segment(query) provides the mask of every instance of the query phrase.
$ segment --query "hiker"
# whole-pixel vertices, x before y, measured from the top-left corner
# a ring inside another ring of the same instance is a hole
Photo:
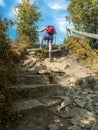
[[[40,41],[40,48],[42,48],[42,45],[44,40],[47,40],[47,42],[49,45],[49,58],[51,58],[52,45],[54,36],[55,33],[56,35],[56,31],[54,26],[50,25],[47,26],[41,30],[36,30],[39,32],[44,32],[45,30],[45,35],[43,37]]]

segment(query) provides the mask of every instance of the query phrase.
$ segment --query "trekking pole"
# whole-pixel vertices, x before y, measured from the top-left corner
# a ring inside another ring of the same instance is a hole
[[[56,33],[55,35],[55,46],[56,44]]]

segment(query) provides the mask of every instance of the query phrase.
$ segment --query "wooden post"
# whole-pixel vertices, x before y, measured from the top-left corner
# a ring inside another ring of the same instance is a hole
[[[70,28],[69,30],[66,26],[66,31],[68,39],[71,35],[71,33]]]

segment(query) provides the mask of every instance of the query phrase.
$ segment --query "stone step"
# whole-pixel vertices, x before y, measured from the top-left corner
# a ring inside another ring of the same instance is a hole
[[[50,83],[49,76],[50,75],[36,75],[38,74],[34,75],[25,75],[21,74],[23,75],[19,75],[17,80],[19,84],[20,83],[23,84],[21,83],[28,84],[49,84]]]
[[[60,104],[62,101],[62,100],[58,98],[48,97],[43,97],[45,98],[41,98],[40,100],[35,98],[33,99],[24,100],[16,101],[12,106],[12,111],[21,112],[19,111],[24,111],[32,109],[35,109],[36,111],[36,108],[43,107],[52,107],[52,106]]]
[[[37,53],[34,51],[28,51],[28,54],[31,55],[35,55]]]
[[[21,101],[15,102],[12,106],[12,111],[14,112],[18,112],[32,109],[35,109],[42,106],[45,106],[45,104],[40,102],[39,100],[35,99],[31,99],[29,100]]]
[[[63,100],[62,101],[61,96],[52,96],[50,97],[42,97],[38,98],[38,100],[45,104],[48,108],[49,107],[55,106],[61,104],[61,103]]]
[[[23,60],[20,64],[21,66],[25,66],[31,63],[32,61],[32,59],[25,59],[27,60]]]
[[[35,99],[31,100],[27,100],[23,101],[21,100],[17,102],[15,102],[12,106],[11,113],[12,113],[9,120],[10,120],[8,124],[9,125],[4,125],[4,127],[0,129],[9,130],[14,130],[12,129],[17,130],[46,130],[48,126],[48,125],[53,118],[54,117],[52,112],[45,104],[40,102],[39,100]]]
[[[7,88],[7,91],[5,88],[6,94],[8,91],[9,96],[11,100],[23,99],[27,99],[28,97],[28,99],[41,97],[50,96],[64,95],[64,86],[62,86],[58,84],[37,84],[35,85],[20,85]]]
[[[18,68],[19,74],[17,76],[21,74],[25,75],[30,74],[37,74],[37,70],[31,68],[27,69],[26,67],[22,67],[18,66]]]
[[[33,49],[27,49],[27,52],[33,54],[33,53],[36,54],[33,52],[40,51],[41,51],[40,48],[37,48]],[[58,49],[58,45],[57,47],[51,47],[53,48],[53,52],[57,51],[61,51],[63,50],[59,47]],[[47,52],[48,52],[48,47],[49,49],[48,45],[47,47],[41,49],[44,50]]]
[[[30,58],[28,59],[27,59],[21,62],[20,65],[21,66],[26,66],[27,67],[28,66],[33,67],[36,63],[36,58]]]
[[[60,85],[61,81],[63,84],[64,80],[65,82],[68,77],[68,75],[64,73],[60,72],[54,72],[53,74],[48,72],[39,71],[39,74],[29,74],[31,73],[27,74],[29,73],[19,74],[18,76],[18,80],[17,78],[18,83],[23,84],[21,83],[28,84],[44,84],[55,83],[59,83]]]
[[[58,52],[63,50],[59,48],[58,48],[54,49],[50,52]],[[43,51],[48,53],[49,51],[50,50],[45,50]]]
[[[27,49],[27,52],[35,52],[40,50],[40,48],[35,48],[31,49]]]

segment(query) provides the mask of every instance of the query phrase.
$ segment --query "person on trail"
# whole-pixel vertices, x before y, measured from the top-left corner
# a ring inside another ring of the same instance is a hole
[[[54,37],[54,34],[57,34],[54,26],[50,25],[49,25],[44,28],[40,30],[36,30],[39,32],[44,32],[45,30],[45,35],[43,37],[40,41],[40,48],[41,50],[42,46],[44,39],[46,41],[47,40],[48,45],[49,43],[49,58],[53,57],[52,56],[51,54],[52,50],[52,45]]]

